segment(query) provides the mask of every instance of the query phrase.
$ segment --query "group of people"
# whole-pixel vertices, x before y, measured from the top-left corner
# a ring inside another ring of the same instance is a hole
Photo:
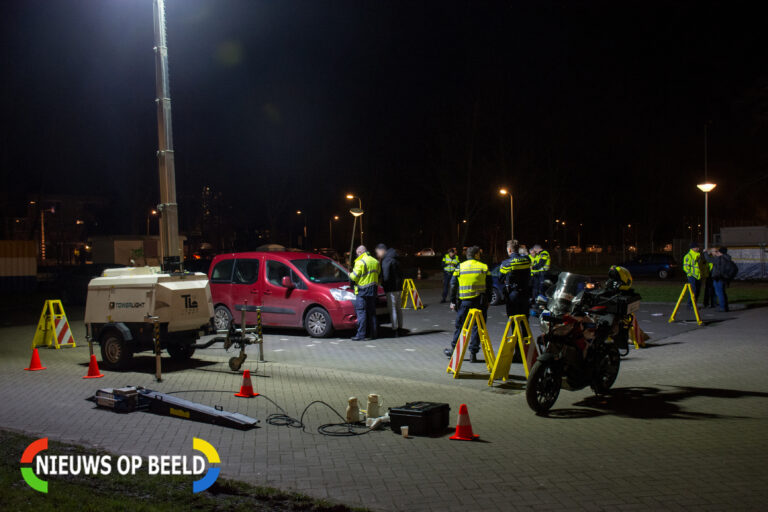
[[[470,309],[479,309],[486,320],[491,291],[493,288],[492,279],[488,266],[482,262],[482,248],[473,245],[466,250],[466,260],[460,263],[455,250],[451,248],[443,259],[444,280],[442,302],[449,296],[451,309],[456,311],[455,330],[451,347],[443,350],[446,356],[451,357]],[[504,296],[507,316],[526,315],[529,310],[529,305],[542,291],[546,273],[550,270],[551,260],[549,253],[539,245],[534,245],[529,254],[516,240],[508,240],[506,247],[508,257],[500,266],[500,272],[504,279]],[[480,341],[476,326],[474,327],[468,348],[470,353],[470,362],[478,363],[477,354],[480,349]]]
[[[729,311],[727,292],[728,285],[738,272],[738,268],[729,255],[727,247],[722,246],[710,248],[703,252],[700,244],[696,242],[691,244],[689,252],[683,258],[683,268],[694,295],[694,300],[698,300],[700,292],[704,289],[703,303],[705,308],[717,308],[722,312]],[[688,307],[692,309],[693,305],[689,299]]]
[[[355,293],[355,310],[358,321],[358,329],[352,341],[360,341],[374,339],[378,336],[378,325],[376,313],[376,305],[379,282],[383,288],[386,295],[387,307],[390,317],[392,329],[396,338],[403,332],[403,319],[400,298],[403,282],[403,276],[395,249],[389,248],[384,244],[378,244],[375,250],[376,257],[372,256],[363,244],[356,249],[356,257],[349,277]]]

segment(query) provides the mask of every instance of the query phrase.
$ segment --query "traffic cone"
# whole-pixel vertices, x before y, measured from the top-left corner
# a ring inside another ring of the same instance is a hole
[[[479,435],[473,434],[472,428],[466,404],[461,404],[459,411],[459,415],[456,429],[454,435],[449,438],[452,440],[461,440],[470,441],[478,439]]]
[[[422,279],[422,275],[420,267],[417,267],[417,280],[421,280]]]
[[[105,376],[100,373],[98,366],[97,360],[95,354],[90,355],[90,361],[87,375],[82,377],[85,379],[96,378],[100,378]]]
[[[259,395],[258,393],[254,393],[249,370],[245,370],[243,374],[243,382],[240,389],[239,393],[234,394],[234,396],[238,397],[251,398]]]
[[[37,348],[33,348],[30,364],[28,368],[25,368],[25,370],[30,371],[44,370],[47,367],[42,367],[39,355]]]

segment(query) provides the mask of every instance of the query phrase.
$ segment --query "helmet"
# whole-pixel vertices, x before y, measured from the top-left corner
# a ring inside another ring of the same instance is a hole
[[[621,290],[629,290],[632,286],[633,280],[630,272],[626,268],[619,266],[612,266],[608,273],[609,283],[609,287]]]

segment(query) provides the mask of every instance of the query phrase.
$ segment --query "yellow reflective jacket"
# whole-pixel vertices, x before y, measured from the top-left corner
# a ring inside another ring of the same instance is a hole
[[[474,259],[470,259],[461,263],[454,272],[454,276],[458,281],[458,300],[468,300],[485,294],[487,290],[486,281],[489,271],[486,264]]]
[[[367,292],[371,288],[376,290],[378,286],[380,267],[379,261],[367,252],[358,256],[354,263],[353,269],[350,275],[350,279],[355,285],[355,293]],[[375,295],[375,291],[372,293]]]
[[[453,273],[459,265],[459,260],[458,255],[454,255],[452,258],[449,254],[445,254],[442,261],[443,265],[443,271]]]
[[[683,257],[683,269],[687,277],[693,277],[697,280],[700,280],[702,276],[701,261],[701,254],[692,249]]]

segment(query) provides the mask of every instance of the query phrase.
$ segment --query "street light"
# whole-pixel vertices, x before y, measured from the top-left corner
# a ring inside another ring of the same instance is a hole
[[[500,195],[508,195],[510,200],[510,218],[511,236],[511,240],[514,240],[514,210],[513,195],[509,189],[505,188],[501,188],[499,191]]]
[[[299,216],[303,216],[304,223],[303,228],[303,243],[306,247],[307,231],[307,218],[305,213],[300,210],[297,210],[296,213]]]
[[[352,234],[350,248],[349,266],[350,270],[353,268],[353,259],[354,243],[354,239],[356,228],[357,219],[363,215],[364,211],[360,208],[353,208],[349,210],[352,215],[354,219],[353,221]],[[361,246],[362,244],[362,231],[361,233]],[[362,219],[360,219],[360,220],[362,224]]]
[[[457,244],[460,244],[460,230],[461,224],[465,224],[467,223],[467,219],[463,219],[460,223],[457,223]]]
[[[339,220],[339,216],[338,215],[334,215],[329,221],[329,248],[333,249],[333,236],[332,231],[333,227],[333,222]]]
[[[708,248],[708,195],[716,186],[716,184],[706,181],[705,182],[697,185],[697,188],[703,192],[705,196],[705,202],[704,225],[704,250],[706,251]]]
[[[357,199],[359,204],[358,209],[362,212],[362,205],[361,198],[352,194],[347,194],[346,197],[348,200],[352,200]],[[360,233],[361,245],[363,245],[363,228],[362,219],[360,219]],[[361,213],[357,216],[361,215],[363,214]]]
[[[149,213],[146,218],[146,235],[149,236],[150,234],[150,221],[151,217],[156,216],[157,216],[158,212],[156,209],[151,209]]]

